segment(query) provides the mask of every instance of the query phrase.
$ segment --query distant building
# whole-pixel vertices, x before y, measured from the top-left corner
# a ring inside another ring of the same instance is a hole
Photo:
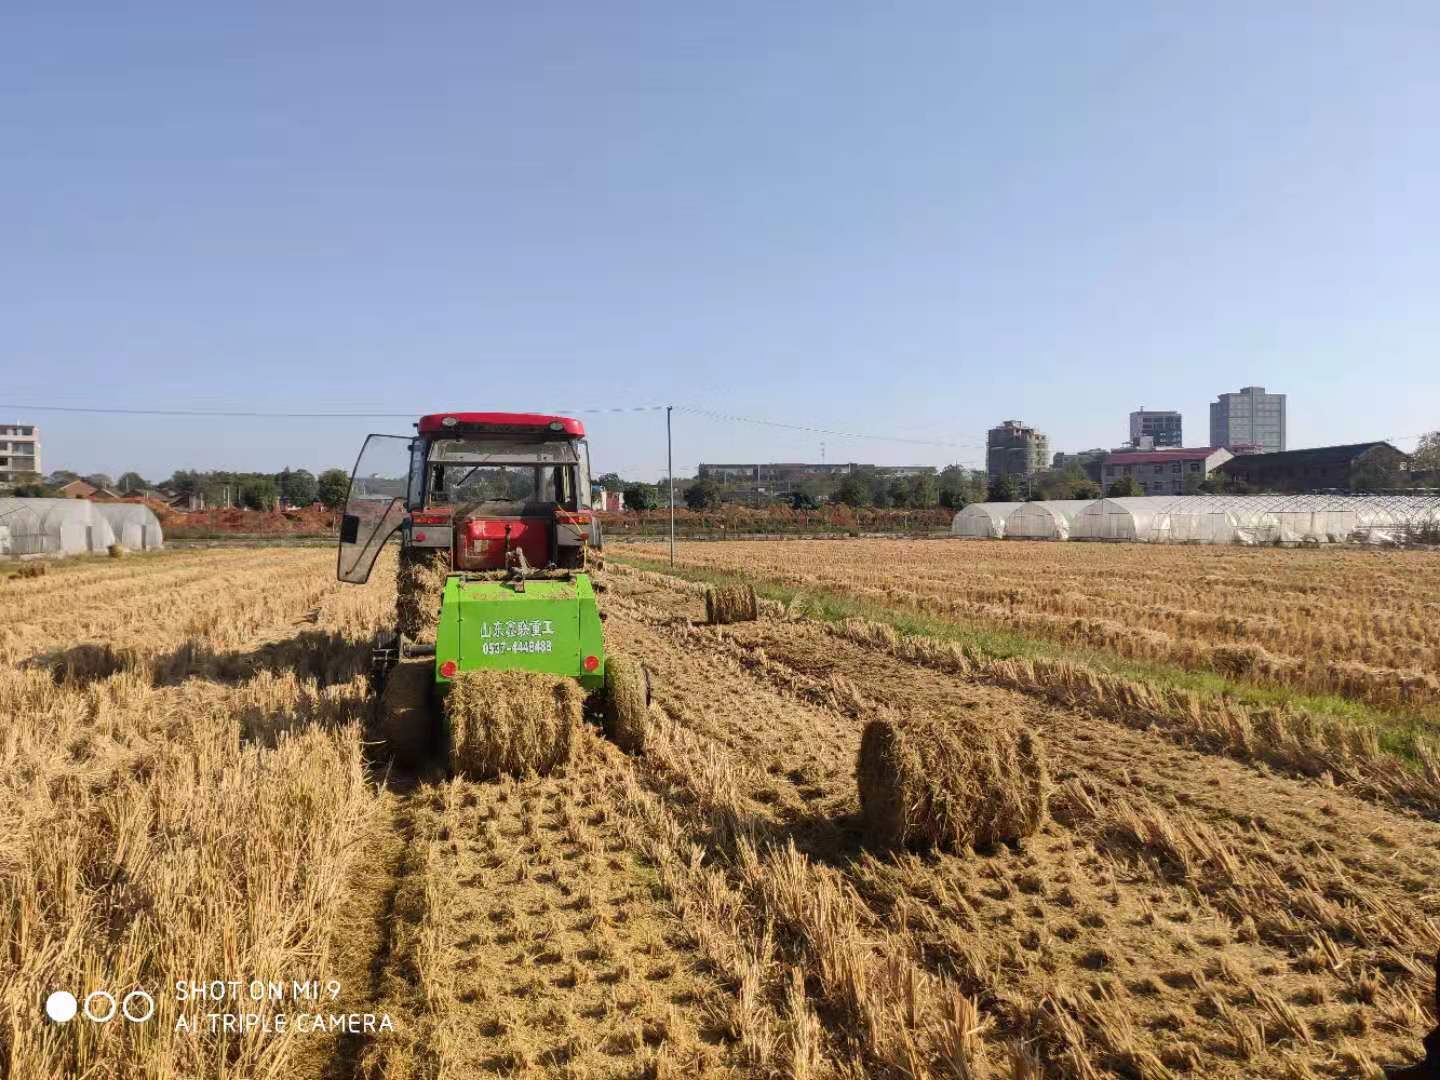
[[[998,427],[990,429],[987,438],[987,473],[991,482],[1007,474],[1028,477],[1045,468],[1049,457],[1047,436],[1017,420],[1006,420]]]
[[[18,424],[0,425],[0,486],[11,486],[34,478],[42,473],[39,431],[36,425]]]
[[[1228,479],[1261,491],[1295,492],[1366,489],[1375,486],[1390,486],[1385,481],[1392,476],[1396,484],[1404,484],[1408,458],[1389,443],[1377,441],[1233,457],[1221,470]]]
[[[1210,441],[1212,446],[1230,448],[1238,446],[1260,446],[1262,452],[1283,452],[1286,447],[1286,394],[1268,394],[1263,387],[1252,386],[1235,393],[1222,393],[1210,406]]]
[[[1178,448],[1183,447],[1182,424],[1182,413],[1171,410],[1142,410],[1130,412],[1130,441],[1132,446],[1141,447],[1143,439],[1150,439],[1149,446],[1156,449],[1173,447]]]
[[[829,485],[849,474],[860,473],[889,478],[904,478],[937,474],[937,467],[927,465],[906,465],[884,466],[856,463],[700,463],[696,479],[713,481],[725,488],[725,498],[742,501],[765,501],[771,498],[787,498],[805,483]]]
[[[1052,462],[1052,469],[1061,470],[1074,466],[1080,468],[1090,480],[1099,483],[1102,476],[1102,466],[1110,451],[1103,448],[1094,448],[1074,453],[1055,452]]]
[[[82,479],[77,478],[61,486],[58,490],[59,497],[67,498],[88,499],[100,493],[101,489]]]
[[[1114,482],[1128,478],[1134,479],[1144,495],[1175,495],[1192,493],[1195,487],[1233,457],[1225,448],[1203,447],[1144,451],[1122,450],[1111,453],[1103,463],[1101,485],[1107,491]]]
[[[604,512],[618,513],[625,509],[623,491],[612,491],[600,486],[595,486],[592,490],[592,506]]]

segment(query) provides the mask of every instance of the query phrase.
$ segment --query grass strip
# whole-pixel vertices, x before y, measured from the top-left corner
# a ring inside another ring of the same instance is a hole
[[[998,630],[873,600],[856,598],[835,589],[793,587],[761,577],[687,566],[670,566],[667,562],[611,551],[606,551],[607,559],[638,569],[717,586],[750,584],[760,597],[788,605],[795,602],[806,616],[837,623],[856,617],[890,625],[901,635],[928,637],[956,643],[986,658],[1063,658],[1099,670],[1141,679],[1162,687],[1188,690],[1207,697],[1227,697],[1256,707],[1289,707],[1377,727],[1382,748],[1414,763],[1416,736],[1433,738],[1440,729],[1436,717],[1388,710],[1333,694],[1317,694],[1235,680],[1217,672],[1118,657],[1102,651],[1063,644],[1010,631]]]

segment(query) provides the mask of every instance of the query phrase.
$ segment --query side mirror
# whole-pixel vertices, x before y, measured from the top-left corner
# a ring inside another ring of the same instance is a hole
[[[353,544],[358,542],[360,520],[358,516],[351,514],[344,514],[341,521],[340,532],[340,543],[345,544]]]

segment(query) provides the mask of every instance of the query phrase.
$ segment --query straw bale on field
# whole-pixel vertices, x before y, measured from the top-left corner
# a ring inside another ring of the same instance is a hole
[[[751,585],[710,587],[705,590],[706,622],[713,625],[755,620],[758,616],[758,603],[754,589]]]
[[[446,695],[444,706],[451,771],[477,778],[534,773],[545,774],[568,760],[583,711],[584,693],[574,680],[531,672],[478,670],[459,673]]]
[[[398,632],[415,641],[433,641],[437,630],[441,595],[450,566],[448,553],[421,550],[401,549],[396,581],[396,619]]]
[[[1045,818],[1050,783],[1043,746],[1031,731],[1013,718],[991,714],[981,717],[959,710],[950,712],[896,714],[870,721],[863,732],[857,774],[862,810],[867,830],[878,842],[888,846],[986,847],[1034,834]]]

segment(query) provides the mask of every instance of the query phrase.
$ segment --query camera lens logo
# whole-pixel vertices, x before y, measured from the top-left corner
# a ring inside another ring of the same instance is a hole
[[[141,1023],[148,1021],[154,1015],[155,1005],[153,997],[142,989],[132,991],[119,1000],[108,991],[98,990],[91,992],[85,997],[82,1008],[75,995],[67,991],[56,991],[50,994],[45,1003],[45,1010],[48,1017],[58,1023],[66,1023],[75,1017],[78,1011],[82,1012],[86,1019],[98,1023],[107,1023],[116,1017],[117,1012],[130,1022]]]

